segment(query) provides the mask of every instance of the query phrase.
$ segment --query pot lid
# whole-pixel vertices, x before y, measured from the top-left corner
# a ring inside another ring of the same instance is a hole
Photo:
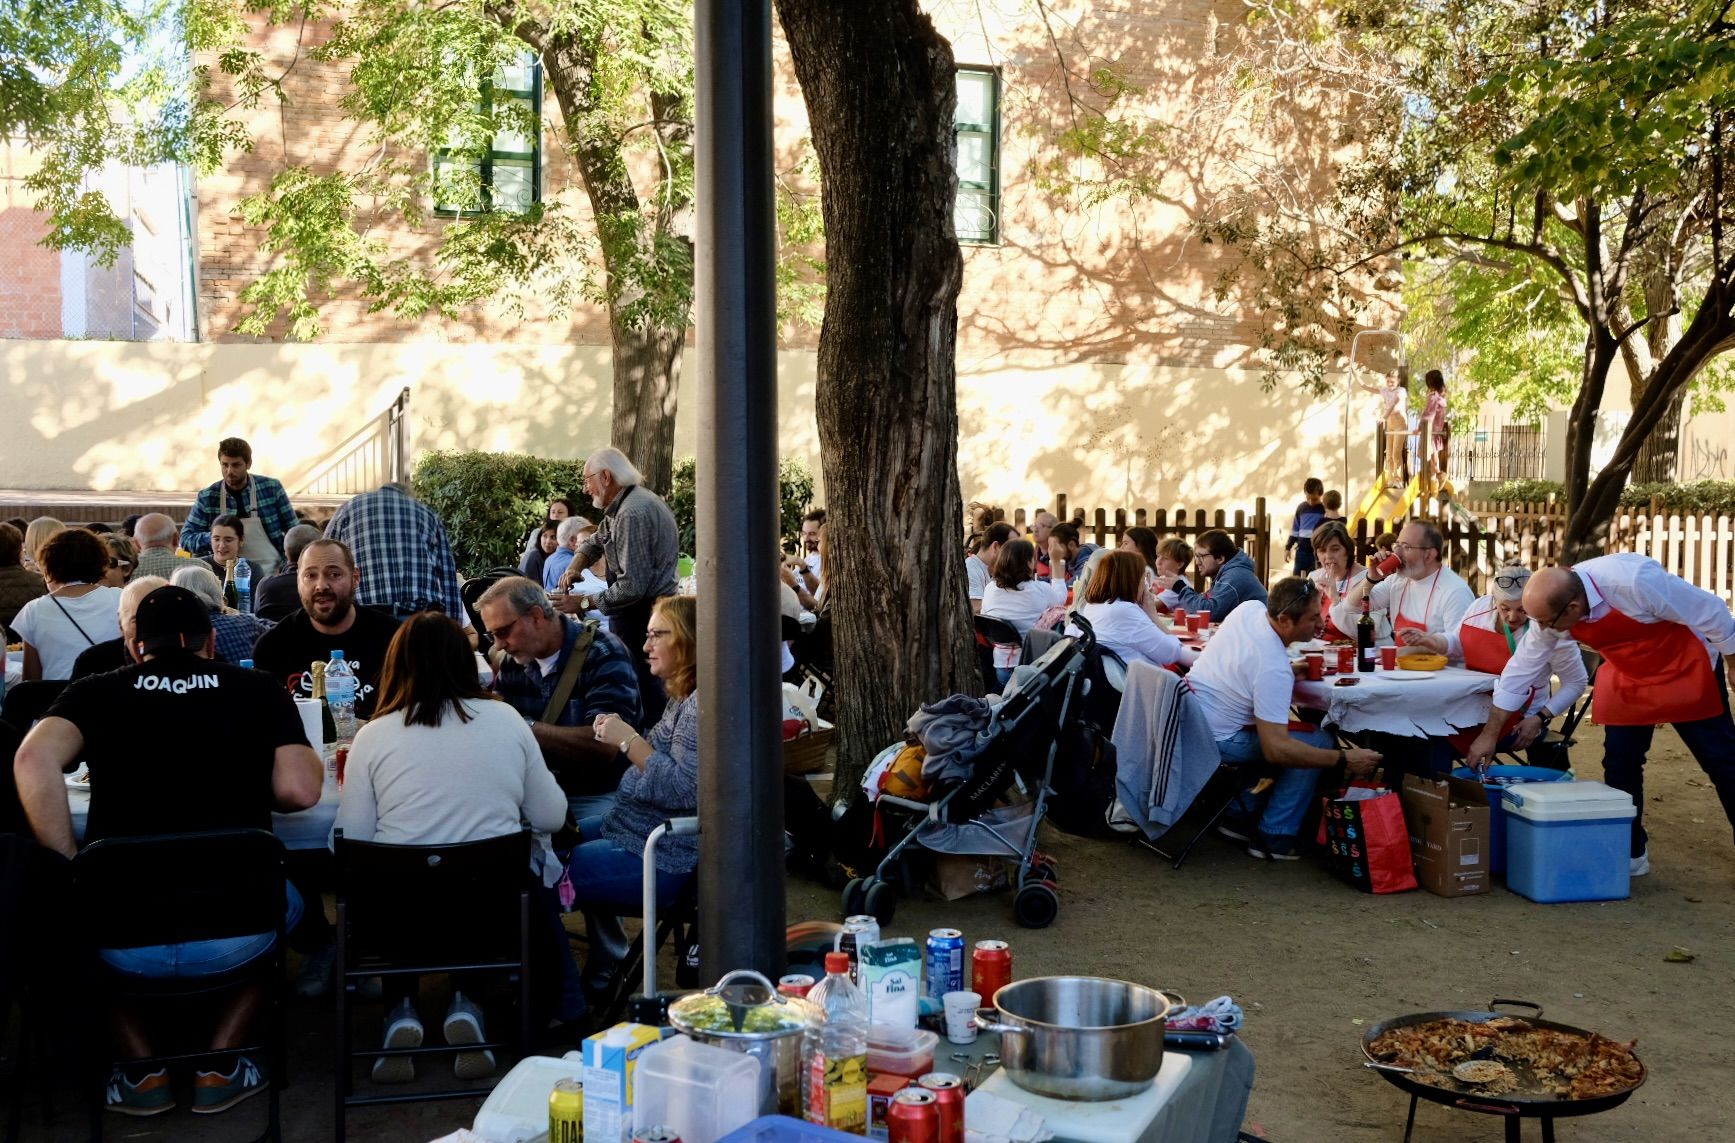
[[[669,1006],[670,1023],[683,1032],[728,1039],[773,1039],[791,1035],[823,1022],[823,1011],[809,1000],[780,995],[766,978],[756,972],[736,971],[728,974],[711,989],[683,997]]]

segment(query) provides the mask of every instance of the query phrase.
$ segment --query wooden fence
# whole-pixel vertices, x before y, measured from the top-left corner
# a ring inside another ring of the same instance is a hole
[[[1262,582],[1268,582],[1272,571],[1271,524],[1264,497],[1258,497],[1250,520],[1246,511],[1172,509],[1095,509],[1069,508],[1067,494],[1057,494],[1053,509],[1016,509],[1010,514],[999,508],[991,509],[995,521],[1005,520],[1025,531],[1038,511],[1049,510],[1060,520],[1078,525],[1082,540],[1111,548],[1118,544],[1127,527],[1139,526],[1150,528],[1161,538],[1172,536],[1192,540],[1205,531],[1222,530],[1253,562]]]

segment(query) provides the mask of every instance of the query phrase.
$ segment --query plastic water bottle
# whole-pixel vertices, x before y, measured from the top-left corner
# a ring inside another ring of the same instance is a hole
[[[335,649],[326,666],[325,677],[325,692],[338,741],[348,741],[356,734],[355,708],[358,686],[357,680],[341,649]]]
[[[808,1029],[804,1043],[803,1062],[803,1115],[809,1121],[859,1135],[867,1129],[867,1066],[868,1014],[865,994],[851,980],[849,954],[835,951],[825,954],[826,977],[807,997],[825,1011],[825,1021]]]
[[[249,561],[245,559],[237,559],[234,568],[234,581],[238,597],[237,610],[244,612],[251,612],[251,569]]]

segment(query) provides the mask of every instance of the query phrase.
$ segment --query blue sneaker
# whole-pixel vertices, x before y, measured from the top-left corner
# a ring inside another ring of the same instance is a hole
[[[115,1067],[106,1089],[105,1106],[108,1111],[138,1117],[152,1116],[171,1110],[175,1103],[167,1070],[160,1069],[145,1076],[135,1084],[128,1080],[123,1069]]]
[[[201,1071],[196,1074],[194,1085],[194,1102],[191,1110],[197,1114],[213,1114],[225,1111],[246,1099],[265,1091],[268,1086],[262,1068],[245,1055],[237,1059],[234,1069],[228,1074]]]

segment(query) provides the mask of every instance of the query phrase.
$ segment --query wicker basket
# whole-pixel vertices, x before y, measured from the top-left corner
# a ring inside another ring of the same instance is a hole
[[[823,770],[835,736],[835,728],[828,724],[824,724],[810,733],[783,742],[784,769],[787,775],[803,775]]]

